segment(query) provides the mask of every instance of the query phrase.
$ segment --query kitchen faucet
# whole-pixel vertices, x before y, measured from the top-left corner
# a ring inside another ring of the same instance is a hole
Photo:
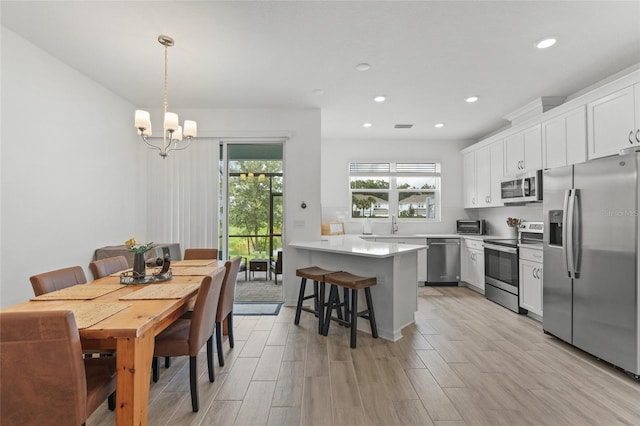
[[[394,234],[398,232],[398,227],[396,217],[395,215],[391,215],[391,233]]]

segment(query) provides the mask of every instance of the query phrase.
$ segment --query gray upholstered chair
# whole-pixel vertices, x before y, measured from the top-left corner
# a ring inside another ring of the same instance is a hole
[[[242,258],[239,255],[229,261],[225,262],[225,275],[216,316],[216,340],[219,365],[224,367],[224,357],[222,349],[222,335],[223,331],[222,322],[227,319],[227,329],[230,347],[234,348],[233,329],[233,306],[235,295],[235,288],[239,269]]]
[[[123,271],[129,268],[128,263],[126,257],[122,256],[116,256],[114,257],[92,261],[89,265],[91,271],[93,275],[94,279],[102,278],[118,272]]]
[[[29,312],[0,312],[0,367],[2,374],[0,385],[0,422],[3,426],[18,425],[81,425],[109,397],[112,410],[116,383],[116,365],[114,357],[83,359],[80,338],[73,313],[69,311],[33,311]]]
[[[32,285],[35,296],[37,296],[57,290],[73,286],[79,284],[83,284],[87,282],[85,274],[83,270],[80,266],[75,266],[34,275],[29,278]]]
[[[154,359],[152,363],[153,381],[157,382],[159,378],[158,365],[158,357],[190,356],[190,383],[192,406],[194,413],[199,410],[198,392],[197,383],[198,379],[197,370],[197,354],[205,343],[207,344],[207,363],[210,383],[215,380],[213,361],[213,335],[215,326],[216,312],[226,270],[219,268],[210,276],[205,277],[198,291],[194,308],[190,318],[180,318],[155,337]]]

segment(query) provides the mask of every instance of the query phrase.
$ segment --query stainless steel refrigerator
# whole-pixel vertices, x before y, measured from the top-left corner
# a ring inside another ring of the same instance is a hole
[[[543,284],[543,327],[545,331],[585,351],[636,375],[640,374],[638,299],[638,205],[639,195],[638,168],[640,153],[598,159],[576,165],[544,171],[543,177],[544,253]]]

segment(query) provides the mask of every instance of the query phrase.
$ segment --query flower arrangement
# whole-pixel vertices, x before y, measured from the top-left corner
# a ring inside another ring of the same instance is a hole
[[[130,238],[129,240],[125,241],[125,245],[131,249],[135,254],[138,254],[146,252],[148,250],[153,247],[153,242],[152,242],[145,244],[137,244],[137,242],[135,238]]]
[[[516,218],[508,217],[506,222],[509,227],[518,227],[520,223],[520,219]]]

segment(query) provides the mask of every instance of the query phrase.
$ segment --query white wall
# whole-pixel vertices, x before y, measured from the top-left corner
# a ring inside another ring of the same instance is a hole
[[[347,233],[362,233],[362,220],[350,220],[351,207],[348,186],[348,162],[441,162],[441,185],[442,189],[441,208],[441,221],[437,222],[398,219],[398,234],[425,233],[455,233],[455,220],[469,217],[475,213],[463,209],[463,165],[460,150],[472,143],[468,141],[380,140],[322,140],[322,202],[323,220],[335,220],[344,218]],[[390,220],[373,220],[373,234],[390,234]]]
[[[146,211],[143,183],[145,174],[138,140],[132,125],[134,106],[3,27],[2,31],[1,72],[2,101],[1,158],[1,263],[0,306],[6,306],[29,299],[33,294],[29,280],[30,275],[67,266],[81,265],[91,280],[88,266],[97,247],[120,244],[132,236],[144,238],[140,231]]]

